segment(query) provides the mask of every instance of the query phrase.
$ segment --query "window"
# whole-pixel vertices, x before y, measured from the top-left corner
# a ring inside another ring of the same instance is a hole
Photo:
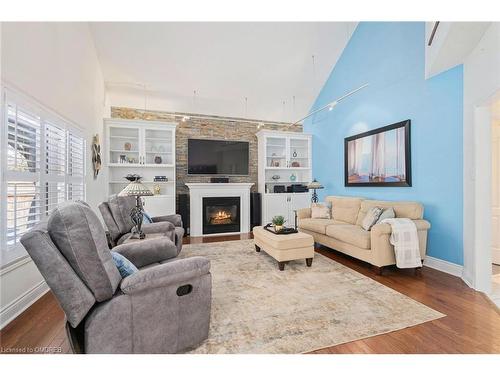
[[[85,155],[86,143],[79,130],[68,121],[57,116],[33,102],[6,90],[3,94],[3,113],[1,137],[2,160],[1,191],[2,195],[1,212],[1,255],[0,268],[27,254],[19,242],[21,236],[49,214],[58,205],[67,200],[85,199]]]

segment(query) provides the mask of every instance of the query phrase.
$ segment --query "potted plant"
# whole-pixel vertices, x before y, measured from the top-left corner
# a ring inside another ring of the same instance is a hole
[[[284,223],[286,222],[285,218],[281,215],[277,215],[272,218],[272,223],[276,232],[280,232],[283,228]]]

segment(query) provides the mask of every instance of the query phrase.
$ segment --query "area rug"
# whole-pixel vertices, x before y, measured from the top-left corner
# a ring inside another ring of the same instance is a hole
[[[276,261],[264,252],[256,253],[252,240],[185,245],[180,257],[203,256],[210,259],[213,284],[213,294],[209,338],[200,346],[189,353],[302,353],[405,328],[443,317],[444,315],[326,257],[316,253],[311,268],[305,266],[305,260],[288,262],[284,271],[279,271]]]

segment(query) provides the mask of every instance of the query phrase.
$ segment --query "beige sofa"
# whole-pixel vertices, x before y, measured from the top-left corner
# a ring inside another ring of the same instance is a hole
[[[297,211],[299,231],[312,235],[316,242],[371,264],[381,273],[382,267],[395,264],[395,258],[394,249],[389,240],[391,229],[390,225],[383,223],[374,225],[369,232],[362,228],[361,223],[367,212],[371,207],[393,208],[397,217],[412,219],[417,226],[421,258],[424,259],[426,253],[427,233],[430,227],[430,223],[423,219],[423,207],[420,203],[414,202],[385,201],[371,200],[353,197],[329,196],[324,199],[332,204],[332,219],[311,219],[311,208],[301,209]]]

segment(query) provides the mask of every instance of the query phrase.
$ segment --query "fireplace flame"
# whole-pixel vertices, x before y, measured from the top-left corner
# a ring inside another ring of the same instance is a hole
[[[231,222],[231,214],[228,212],[223,210],[219,210],[219,211],[212,215],[211,220],[210,219],[211,224],[230,224]]]
[[[231,215],[224,211],[218,211],[214,218],[217,219],[226,219],[231,217]]]

